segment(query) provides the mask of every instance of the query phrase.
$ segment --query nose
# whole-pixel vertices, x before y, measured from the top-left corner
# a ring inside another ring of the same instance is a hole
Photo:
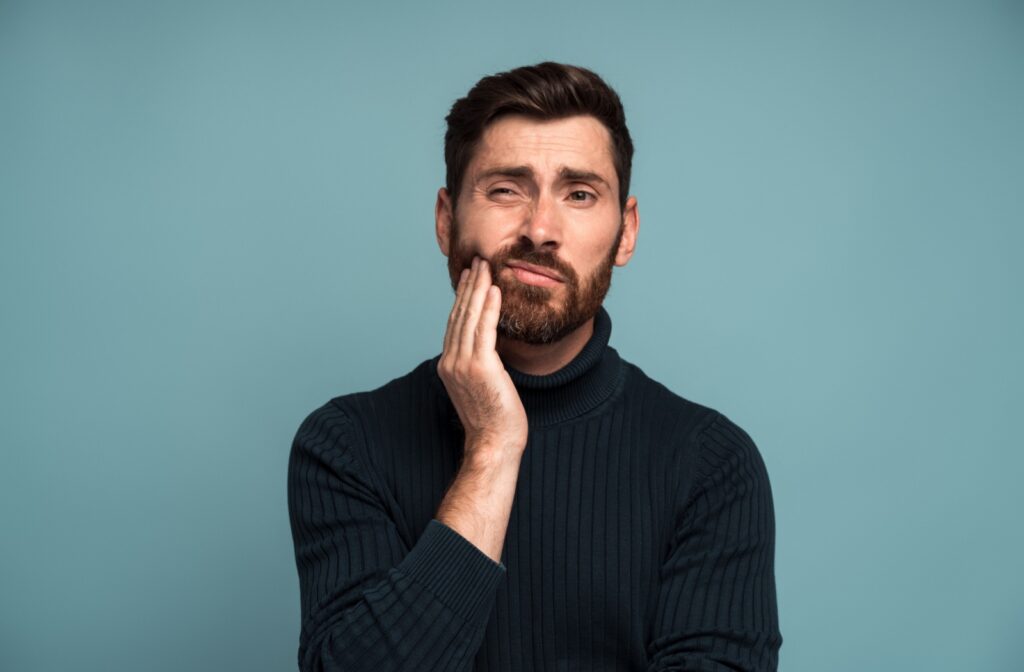
[[[535,201],[533,206],[525,216],[522,226],[521,239],[530,242],[534,248],[555,251],[560,247],[562,234],[560,216],[555,203],[549,195],[541,194]]]

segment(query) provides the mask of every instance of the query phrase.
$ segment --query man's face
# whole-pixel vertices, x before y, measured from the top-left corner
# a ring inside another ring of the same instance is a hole
[[[638,223],[636,199],[631,197],[623,211],[619,209],[618,181],[612,158],[610,134],[593,116],[577,116],[551,121],[538,121],[520,116],[506,116],[488,126],[468,166],[454,215],[445,190],[439,196],[437,211],[438,241],[447,257],[453,288],[476,254],[489,261],[493,280],[501,289],[502,303],[498,329],[501,336],[535,344],[556,342],[595,316],[610,286],[613,265],[624,265],[632,254]]]

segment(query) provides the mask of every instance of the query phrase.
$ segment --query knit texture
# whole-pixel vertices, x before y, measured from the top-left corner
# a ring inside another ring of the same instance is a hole
[[[477,670],[494,672],[632,670],[775,670],[782,639],[778,627],[774,571],[774,516],[770,485],[762,457],[748,435],[722,414],[678,396],[623,359],[608,344],[612,323],[603,308],[596,317],[593,337],[569,365],[546,377],[508,370],[528,414],[529,430],[500,564],[433,517],[458,468],[464,439],[457,415],[436,372],[438,356],[376,390],[337,397],[309,415],[297,432],[288,465],[288,502],[299,578],[302,620],[298,657],[303,671]]]

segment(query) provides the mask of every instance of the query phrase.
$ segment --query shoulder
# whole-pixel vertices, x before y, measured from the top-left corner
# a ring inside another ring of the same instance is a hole
[[[437,356],[422,362],[409,372],[393,379],[374,389],[348,393],[334,397],[321,407],[315,410],[305,421],[323,416],[330,417],[344,416],[351,422],[357,424],[383,409],[413,404],[416,398],[434,393],[442,385],[436,373]]]
[[[699,435],[699,450],[694,467],[698,482],[709,484],[728,481],[741,481],[748,485],[762,484],[767,487],[768,479],[766,467],[757,445],[746,431],[722,413],[716,411],[714,416]]]
[[[718,477],[723,473],[743,469],[753,474],[766,476],[763,460],[756,444],[749,434],[722,411],[686,398],[646,375],[638,366],[624,361],[629,397],[642,399],[655,410],[647,412],[656,419],[673,427],[674,442],[684,444],[687,449],[687,471],[692,472],[695,484]]]
[[[335,462],[349,462],[352,457],[352,448],[358,441],[356,429],[349,414],[345,408],[331,400],[309,413],[301,423],[292,442],[291,461],[293,465],[299,461],[309,461],[327,466],[336,466]]]
[[[433,381],[436,377],[436,357],[422,362],[411,371],[391,380],[375,389],[348,393],[334,397],[308,414],[301,423],[296,433],[295,444],[322,450],[330,448],[339,449],[345,446],[362,443],[367,427],[381,423],[380,416],[393,414],[398,409],[412,405],[415,398],[433,393]]]
[[[673,427],[672,433],[678,437],[686,439],[688,443],[696,440],[701,431],[719,414],[716,410],[692,400],[672,390],[665,385],[649,376],[638,366],[622,359],[625,374],[624,395],[628,403],[637,407],[637,411],[654,422]]]

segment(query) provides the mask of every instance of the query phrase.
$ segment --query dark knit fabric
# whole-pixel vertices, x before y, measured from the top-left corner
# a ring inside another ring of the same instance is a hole
[[[774,517],[770,485],[763,461],[750,437],[722,414],[673,394],[607,346],[611,322],[602,308],[591,340],[570,364],[549,376],[533,376],[509,370],[528,414],[529,427],[501,562],[497,564],[462,536],[433,518],[459,466],[464,437],[453,407],[436,372],[437,356],[377,390],[337,397],[312,413],[299,428],[292,448],[288,478],[289,507],[300,585],[302,622],[298,657],[302,671],[420,671],[775,670],[780,645],[774,575]]]

